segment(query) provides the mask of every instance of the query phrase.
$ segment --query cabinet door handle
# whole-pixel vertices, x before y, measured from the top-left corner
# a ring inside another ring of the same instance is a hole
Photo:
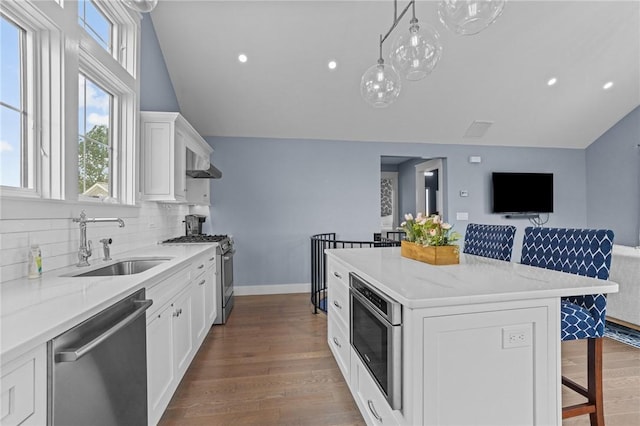
[[[333,339],[334,343],[337,347],[342,348],[342,347],[337,338],[335,336]]]
[[[370,400],[367,401],[369,409],[373,416],[380,422],[382,422],[382,417],[379,416],[375,409],[373,402]]]
[[[342,307],[335,299],[333,302],[334,306],[338,308],[338,309],[342,309]]]
[[[197,269],[201,269],[204,268],[204,264],[202,264],[198,266]]]
[[[210,257],[209,261],[214,261],[215,260],[215,256],[211,258]]]
[[[342,279],[342,275],[339,273],[335,271],[333,273],[335,277],[340,278],[338,279]]]
[[[199,284],[199,285],[203,285],[206,281],[204,278]]]

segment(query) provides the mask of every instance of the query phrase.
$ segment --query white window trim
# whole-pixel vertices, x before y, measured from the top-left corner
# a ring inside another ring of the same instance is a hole
[[[34,190],[0,186],[0,194],[3,214],[6,208],[19,210],[22,200],[36,199],[38,205],[52,205],[54,212],[61,211],[59,203],[78,204],[77,175],[77,153],[78,125],[77,121],[78,77],[81,67],[99,69],[99,62],[104,68],[99,75],[116,77],[108,88],[115,87],[121,104],[113,110],[120,122],[119,131],[122,138],[127,141],[126,147],[119,152],[118,191],[121,205],[127,207],[136,205],[137,184],[137,150],[139,101],[138,96],[140,86],[137,77],[139,59],[140,21],[141,15],[128,9],[123,3],[106,0],[95,0],[96,4],[114,21],[113,57],[107,52],[78,25],[76,2],[61,1],[2,0],[4,13],[29,31],[34,31],[34,67],[37,85],[29,105],[38,106],[31,117],[35,123],[30,125],[35,139],[36,178]],[[86,76],[97,82],[96,75],[88,71]]]
[[[62,99],[61,80],[63,75],[60,60],[55,60],[62,57],[64,49],[59,29],[40,9],[27,2],[11,0],[3,1],[3,13],[27,31],[25,55],[27,87],[25,98],[28,118],[26,136],[31,155],[28,160],[32,169],[30,178],[33,182],[32,188],[22,188],[1,186],[2,195],[28,197],[62,198],[60,173],[55,174],[51,172],[59,169],[55,166],[61,163],[60,151],[54,148],[62,145],[62,131],[63,109],[51,104],[52,99]]]

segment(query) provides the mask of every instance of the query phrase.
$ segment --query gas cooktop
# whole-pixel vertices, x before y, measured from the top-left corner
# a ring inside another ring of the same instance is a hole
[[[163,244],[180,243],[209,243],[220,242],[228,239],[228,235],[212,235],[201,234],[195,235],[182,236],[166,240],[162,242]]]

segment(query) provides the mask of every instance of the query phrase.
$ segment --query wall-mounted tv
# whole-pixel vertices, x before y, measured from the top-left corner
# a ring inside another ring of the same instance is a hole
[[[553,173],[523,173],[493,172],[492,177],[492,211],[495,213],[549,213],[553,212]]]

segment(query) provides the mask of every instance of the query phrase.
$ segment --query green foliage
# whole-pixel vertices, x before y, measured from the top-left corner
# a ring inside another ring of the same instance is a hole
[[[98,182],[109,183],[110,150],[109,147],[109,130],[107,126],[103,125],[96,125],[83,137],[79,136],[78,155],[78,188],[80,195]]]
[[[411,214],[406,214],[404,223],[403,221],[400,228],[406,233],[405,240],[426,246],[442,246],[451,245],[462,236],[453,230],[451,225],[442,221],[440,215],[435,215],[428,217],[421,215],[423,214],[419,212],[415,220]]]

